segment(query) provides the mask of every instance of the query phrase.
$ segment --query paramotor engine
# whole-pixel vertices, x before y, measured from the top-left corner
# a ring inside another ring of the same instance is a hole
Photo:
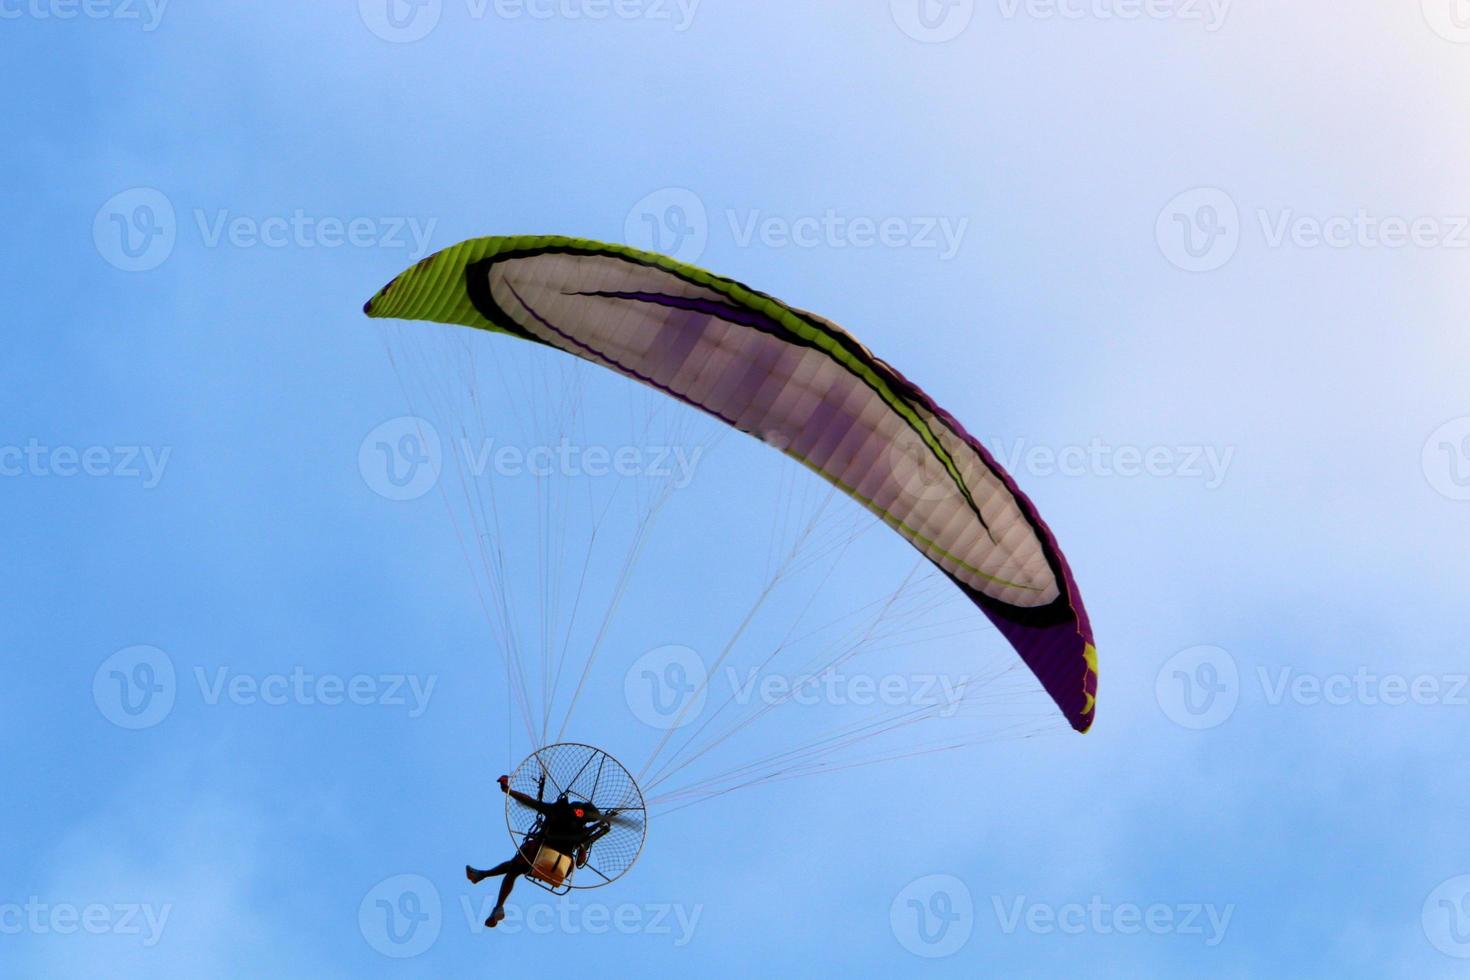
[[[543,815],[508,792],[506,799],[506,824],[517,849],[534,848],[526,857],[531,863],[530,881],[556,894],[605,886],[625,874],[637,860],[646,838],[647,820],[645,801],[633,776],[611,755],[593,746],[577,743],[560,743],[538,749],[522,762],[510,776],[509,788],[543,803],[557,802],[583,806],[592,824],[586,842],[566,853],[542,841]]]

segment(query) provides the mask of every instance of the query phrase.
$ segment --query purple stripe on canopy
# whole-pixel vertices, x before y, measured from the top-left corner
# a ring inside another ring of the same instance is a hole
[[[627,375],[644,382],[749,432],[774,398],[756,399],[789,342],[781,325],[756,310],[713,300],[636,291],[599,291],[568,294],[621,299],[656,305],[668,312],[656,343],[664,347],[652,376],[617,361],[549,323],[507,282],[512,294],[539,324],[560,338]],[[957,420],[889,364],[873,356],[870,364],[904,397],[927,412],[965,443],[1004,486],[1038,537],[1062,587],[1056,603],[1042,609],[1027,609],[1000,602],[955,578],[956,583],[977,603],[1017,651],[1076,729],[1084,731],[1091,726],[1097,678],[1086,657],[1093,640],[1091,626],[1072,573],[1051,532],[1028,497],[982,445]],[[870,490],[886,482],[869,479],[893,468],[858,423],[870,391],[857,377],[844,372],[814,408],[811,416],[788,450],[848,485],[860,484]],[[753,329],[743,365],[729,378],[721,378],[704,404],[669,386],[710,326],[713,318]],[[893,501],[874,502],[885,510]]]

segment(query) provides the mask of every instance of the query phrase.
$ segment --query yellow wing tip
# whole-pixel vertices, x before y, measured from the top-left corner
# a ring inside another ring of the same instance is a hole
[[[1078,733],[1087,734],[1093,726],[1096,703],[1095,687],[1098,670],[1098,653],[1096,648],[1093,644],[1089,643],[1084,646],[1084,657],[1087,667],[1087,677],[1091,679],[1093,690],[1084,692],[1085,700],[1083,715],[1086,720],[1085,726],[1077,728]]]

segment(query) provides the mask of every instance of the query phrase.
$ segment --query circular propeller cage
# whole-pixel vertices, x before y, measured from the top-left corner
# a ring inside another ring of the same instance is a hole
[[[590,803],[606,817],[610,829],[592,845],[586,863],[567,884],[571,888],[587,889],[605,886],[625,874],[637,860],[646,838],[647,818],[644,798],[633,776],[614,757],[596,747],[579,743],[558,743],[538,749],[525,759],[510,776],[509,788],[550,804],[564,793],[572,801]],[[507,826],[518,849],[535,828],[539,816],[535,810],[507,794]]]

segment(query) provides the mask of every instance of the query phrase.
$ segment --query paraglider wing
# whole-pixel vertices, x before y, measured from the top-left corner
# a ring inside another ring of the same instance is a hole
[[[1068,565],[1037,510],[983,446],[926,394],[837,325],[735,282],[653,253],[580,239],[538,236],[475,238],[430,256],[389,283],[364,308],[367,315],[458,324],[507,333],[573,354],[665,392],[769,443],[817,473],[882,519],[951,578],[994,622],[1079,732],[1091,727],[1095,707],[1096,655],[1090,626]]]

